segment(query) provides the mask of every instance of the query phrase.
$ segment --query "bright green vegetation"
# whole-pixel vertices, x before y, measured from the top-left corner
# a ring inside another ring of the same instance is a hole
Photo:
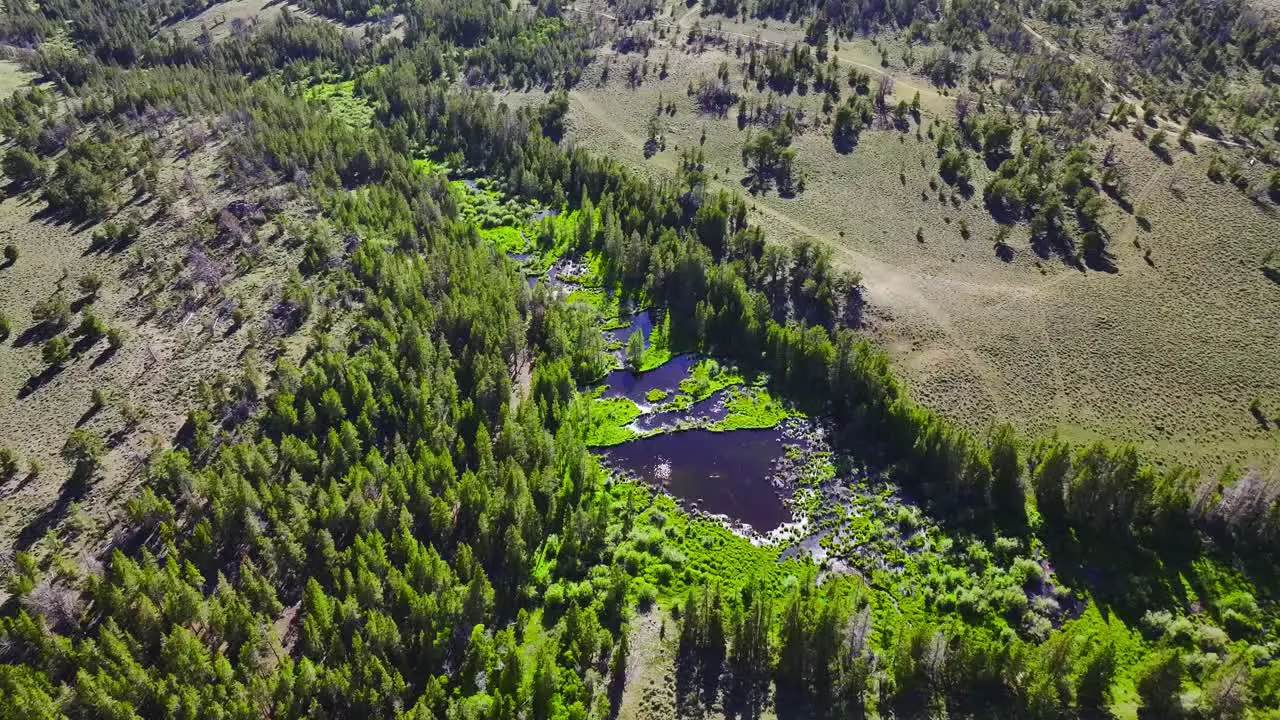
[[[781,401],[771,395],[766,388],[751,387],[746,389],[731,390],[725,398],[725,403],[729,413],[725,419],[717,423],[713,427],[720,430],[757,429],[773,427],[786,418],[795,414],[787,409]]]
[[[509,235],[509,230],[518,230],[539,208],[537,202],[512,199],[502,190],[500,184],[484,177],[471,180],[450,180],[449,186],[459,207],[459,216],[466,222],[479,228],[483,237],[485,231],[506,228],[502,234]],[[446,166],[428,164],[429,161],[419,161],[425,169],[439,169]],[[522,241],[520,249],[525,249]]]
[[[366,98],[354,96],[355,80],[347,80],[334,83],[318,83],[307,88],[304,95],[309,99],[323,103],[333,115],[337,119],[353,128],[367,128],[372,123],[375,113]]]
[[[676,412],[688,410],[692,405],[694,401],[691,396],[681,393],[674,393],[667,401],[657,408],[658,411],[676,411]]]
[[[654,326],[646,339],[640,330],[635,330],[627,340],[624,348],[628,367],[635,372],[645,372],[656,369],[670,361],[673,356],[669,341],[670,321],[669,316],[664,316]]]
[[[584,410],[588,431],[586,437],[587,444],[591,446],[606,446],[620,444],[636,437],[636,433],[628,427],[642,412],[633,400],[626,398],[611,398],[589,397],[584,405]],[[601,387],[596,394],[603,391]]]
[[[665,602],[683,600],[687,589],[717,584],[726,596],[739,592],[746,586],[758,583],[764,584],[772,594],[783,594],[787,581],[793,582],[811,568],[810,562],[779,562],[780,547],[756,544],[714,521],[691,517],[668,496],[655,494],[646,487],[629,483],[619,483],[612,491],[616,498],[615,505],[623,505],[623,517],[633,518],[624,539],[614,550],[614,560],[630,574],[643,579],[644,585],[655,589],[659,599]]]
[[[528,243],[521,231],[518,228],[506,225],[489,228],[480,228],[479,233],[481,238],[487,242],[491,243],[499,252],[504,254],[521,252],[527,248]]]
[[[404,42],[372,43],[291,14],[232,43],[204,48],[156,34],[169,14],[197,9],[156,2],[52,0],[5,15],[37,39],[75,19],[74,53],[38,54],[35,62],[75,104],[36,89],[0,104],[0,132],[29,153],[58,159],[27,191],[73,221],[114,216],[121,184],[178,148],[155,146],[153,122],[226,122],[214,173],[280,228],[291,220],[271,197],[283,186],[316,214],[296,236],[252,235],[226,215],[149,268],[187,272],[191,288],[217,282],[220,246],[292,242],[298,250],[269,339],[224,377],[199,387],[182,434],[150,451],[109,552],[87,568],[59,545],[69,530],[53,512],[21,534],[0,615],[0,718],[309,717],[587,719],[620,712],[635,610],[656,603],[679,640],[675,688],[690,717],[705,703],[742,717],[1268,717],[1280,712],[1279,606],[1271,560],[1280,549],[1270,481],[1258,475],[1212,477],[1150,465],[1131,448],[1022,438],[1006,425],[976,435],[912,401],[885,356],[845,323],[857,282],[815,244],[767,245],[740,195],[643,180],[616,162],[562,146],[565,97],[515,111],[478,86],[575,83],[589,32],[544,7],[471,2],[395,4],[407,16]],[[831,573],[691,512],[645,487],[608,477],[587,446],[628,440],[638,405],[578,390],[599,377],[606,354],[599,324],[635,307],[653,308],[661,323],[629,356],[639,370],[695,349],[741,369],[699,363],[671,403],[686,403],[757,376],[770,383],[731,390],[726,428],[765,426],[799,411],[830,426],[830,451],[786,457],[801,491],[793,502]],[[1070,152],[1061,161],[1019,158],[1009,170],[1024,216],[1084,233],[1093,199]],[[539,269],[577,261],[581,286],[566,298],[528,289],[512,264],[495,257],[514,229],[531,238]],[[374,110],[367,127],[286,89],[280,77],[329,82],[336,73]],[[92,486],[111,452],[106,439],[82,427],[61,442],[73,493]],[[788,60],[760,61],[769,86],[834,76],[799,49]],[[977,23],[1009,21],[958,1],[945,8],[955,44]],[[948,182],[963,186],[973,138],[941,141]],[[71,314],[62,297],[36,319],[57,339]],[[312,0],[318,10],[357,19],[389,8]],[[985,123],[957,125],[999,153],[1003,131]],[[424,154],[477,180],[448,183],[416,158]],[[1069,101],[1098,89],[1079,79],[1051,87]],[[1024,196],[1032,176],[1052,168],[1062,181]],[[806,14],[811,7],[763,3],[752,12]],[[906,123],[910,105],[883,112]],[[281,349],[306,344],[297,362]]]
[[[579,286],[575,286],[565,299],[566,304],[580,304],[591,308],[605,319],[604,329],[626,328],[628,324],[625,320],[620,319],[621,311],[618,296],[606,293],[603,289]]]
[[[545,217],[536,222],[530,230],[530,234],[534,237],[534,245],[538,252],[538,264],[534,269],[544,271],[563,257],[571,246],[580,245],[582,240],[591,233],[594,222],[583,222],[584,214],[581,209]],[[567,274],[561,279],[588,287],[599,287],[598,279],[589,267],[586,277],[577,277]],[[596,217],[592,211],[588,216]]]
[[[646,400],[650,403],[660,403],[668,399],[669,392],[666,390],[656,388],[649,390],[646,394]]]
[[[727,387],[745,383],[744,378],[734,370],[724,367],[716,359],[706,358],[695,364],[691,370],[689,377],[680,382],[679,388],[682,393],[689,395],[694,402],[702,400]]]

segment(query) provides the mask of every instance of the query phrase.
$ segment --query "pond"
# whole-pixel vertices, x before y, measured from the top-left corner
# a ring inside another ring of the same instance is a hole
[[[750,525],[757,532],[766,533],[793,519],[774,485],[775,465],[785,454],[782,432],[776,429],[723,432],[696,429],[648,436],[602,450],[601,455],[606,465],[661,487],[683,501],[705,512],[727,516],[732,520]]]
[[[723,421],[728,416],[728,409],[724,402],[727,392],[720,391],[699,402],[695,403],[685,410],[676,410],[658,411],[644,414],[635,420],[634,425],[635,429],[644,432],[648,432],[676,427],[681,421],[689,422],[708,423]]]
[[[607,387],[602,397],[627,397],[641,405],[647,403],[646,395],[651,390],[661,390],[671,392],[678,388],[680,382],[687,377],[698,359],[695,355],[687,354],[674,357],[668,362],[651,371],[636,374],[627,369],[614,370],[605,377],[603,382]]]
[[[653,320],[649,310],[644,310],[633,316],[628,327],[624,328],[605,331],[606,340],[619,342],[624,345],[630,338],[633,333],[637,331],[641,332],[647,348],[650,343],[650,338],[653,328]]]

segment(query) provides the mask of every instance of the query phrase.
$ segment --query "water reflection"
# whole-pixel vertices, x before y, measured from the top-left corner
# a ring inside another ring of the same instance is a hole
[[[693,504],[703,511],[727,516],[733,520],[746,523],[759,532],[768,532],[791,520],[791,516],[773,484],[775,463],[785,454],[782,432],[775,430],[742,430],[731,432],[720,432],[698,429],[649,436],[603,450],[601,454],[608,465],[660,486],[678,498]]]
[[[649,347],[653,324],[652,316],[647,309],[636,314],[632,319],[628,327],[619,329],[605,331],[606,339],[619,342],[625,344],[636,331],[640,331],[645,342],[645,347]]]

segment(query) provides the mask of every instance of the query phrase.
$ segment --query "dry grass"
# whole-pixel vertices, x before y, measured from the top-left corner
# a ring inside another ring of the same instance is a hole
[[[193,39],[207,31],[212,41],[222,40],[231,34],[233,26],[239,22],[248,23],[252,22],[267,23],[277,18],[286,5],[278,0],[227,0],[213,5],[195,16],[181,20],[173,24],[171,28],[184,38]]]
[[[214,4],[195,16],[178,21],[171,26],[184,38],[195,39],[206,31],[213,42],[221,41],[232,33],[234,27],[239,24],[264,24],[272,22],[285,10],[296,16],[328,21],[329,19],[293,4],[279,0],[228,0]],[[384,23],[369,22],[346,25],[336,22],[357,38],[376,25],[383,25],[386,31],[386,37],[403,39],[404,23],[402,16],[396,16]]]
[[[16,62],[12,60],[0,60],[0,97],[7,98],[17,90],[30,84],[36,78],[35,74],[24,69]]]
[[[663,720],[682,716],[677,708],[676,685],[676,658],[678,646],[679,626],[659,605],[632,618],[626,681],[616,716],[620,720]],[[688,715],[713,720],[729,717],[718,702],[709,707],[687,708]],[[759,720],[776,720],[774,703],[769,701],[761,709]]]
[[[838,155],[825,132],[797,137],[798,165],[806,180],[806,191],[796,198],[754,197],[753,215],[776,238],[790,240],[808,236],[829,242],[840,262],[862,271],[872,303],[870,329],[891,352],[917,398],[978,429],[997,419],[1009,419],[1029,434],[1057,432],[1074,439],[1106,438],[1131,442],[1162,459],[1200,464],[1212,471],[1224,463],[1265,462],[1280,455],[1280,431],[1262,429],[1247,408],[1253,396],[1280,418],[1280,364],[1274,363],[1276,328],[1280,328],[1280,289],[1260,271],[1260,258],[1280,241],[1280,218],[1274,205],[1254,202],[1229,184],[1212,184],[1205,173],[1211,148],[1201,143],[1198,156],[1179,150],[1168,166],[1126,133],[1113,136],[1137,203],[1152,220],[1149,233],[1113,204],[1106,219],[1119,273],[1082,272],[1030,252],[1026,227],[1013,229],[1014,261],[1006,263],[996,258],[991,240],[997,228],[978,202],[988,173],[982,168],[974,179],[979,194],[957,206],[929,187],[938,170],[932,144],[911,132],[867,131],[852,154]],[[631,90],[624,83],[633,55],[615,61],[607,85],[598,87],[599,63],[572,97],[572,141],[629,163],[656,177],[674,174],[680,148],[697,144],[705,127],[708,168],[721,187],[737,187],[742,174],[740,152],[746,133],[738,130],[733,112],[724,120],[699,115],[685,92],[690,81],[713,76],[722,60],[736,68],[734,53],[713,49],[691,56],[671,48],[671,76],[659,81],[656,69],[668,49],[660,45],[648,55],[653,72],[641,87]],[[660,98],[677,102],[677,114],[665,118],[667,149],[646,160],[642,151],[647,122]],[[927,114],[949,115],[949,96],[921,93]],[[899,98],[928,83],[895,72]],[[821,99],[812,95],[784,100],[814,110]],[[784,31],[774,28],[759,34],[777,42]],[[841,56],[862,52],[856,43],[845,43]],[[966,218],[972,237],[963,239],[957,225]],[[733,31],[755,35],[740,24]]]
[[[188,232],[197,219],[238,196],[214,188],[203,193],[201,202],[179,200],[167,217],[146,223],[142,234],[127,251],[104,253],[90,251],[92,228],[77,229],[38,218],[45,205],[31,196],[7,197],[0,204],[0,245],[14,244],[21,253],[17,263],[0,270],[0,307],[13,323],[12,335],[0,344],[0,446],[14,449],[22,460],[18,476],[0,487],[0,555],[37,543],[48,528],[57,528],[69,548],[94,548],[107,538],[123,518],[119,508],[142,479],[145,461],[153,447],[169,447],[195,403],[198,383],[220,372],[235,377],[252,334],[262,334],[267,309],[278,299],[280,278],[297,263],[297,251],[269,243],[254,271],[230,273],[223,287],[225,296],[241,299],[250,319],[237,328],[210,303],[184,313],[173,309],[156,313],[143,286],[148,278],[134,268],[136,252],[161,258],[166,263],[182,259],[188,247]],[[77,279],[92,271],[104,281],[96,300],[87,305],[110,326],[125,329],[125,344],[113,353],[102,339],[42,383],[31,382],[45,371],[40,342],[30,340],[31,306],[63,287],[68,299],[78,299]],[[109,449],[100,472],[84,489],[69,484],[70,468],[59,456],[60,447],[75,428],[84,428],[106,439]],[[217,186],[211,147],[165,169],[161,181],[176,186],[188,167],[207,189]],[[72,500],[80,506],[88,526],[75,533],[65,524]],[[112,402],[95,411],[90,398],[95,388],[107,391]],[[131,426],[123,415],[125,406],[140,408],[141,421]],[[150,215],[159,200],[135,208]],[[32,460],[41,465],[38,477],[28,472]]]

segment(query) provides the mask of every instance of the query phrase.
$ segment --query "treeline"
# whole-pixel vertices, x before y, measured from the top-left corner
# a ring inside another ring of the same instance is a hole
[[[1123,632],[1105,624],[1070,621],[1039,645],[964,625],[933,624],[900,618],[894,625],[879,627],[869,599],[850,584],[832,580],[816,587],[809,578],[778,598],[753,585],[726,597],[716,586],[693,588],[676,609],[680,624],[676,679],[678,709],[695,712],[723,694],[726,711],[757,717],[772,685],[778,718],[860,718],[888,712],[898,717],[932,716],[1053,718],[1106,716],[1116,698],[1112,687],[1123,668]],[[1168,652],[1157,654],[1135,673],[1138,699],[1146,716],[1217,718],[1239,716],[1241,689],[1248,682],[1247,659],[1235,655],[1207,678],[1201,702],[1186,709],[1171,695],[1187,673]]]
[[[38,3],[16,0],[7,4],[0,18],[0,35],[8,43],[24,47],[33,47],[66,29],[78,48],[103,61],[123,65],[131,65],[137,62],[156,30],[164,23],[199,13],[213,3],[205,0],[51,0]]]

